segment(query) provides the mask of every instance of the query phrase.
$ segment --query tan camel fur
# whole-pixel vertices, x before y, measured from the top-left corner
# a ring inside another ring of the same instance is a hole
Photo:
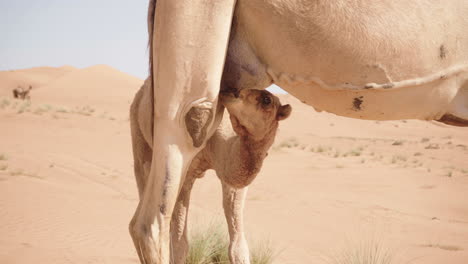
[[[173,212],[192,160],[205,146],[221,122],[222,108],[218,103],[219,92],[231,90],[264,89],[274,82],[295,97],[316,109],[354,118],[379,120],[406,119],[439,120],[445,123],[468,126],[468,24],[468,0],[420,0],[416,1],[398,0],[213,0],[150,0],[148,18],[151,92],[145,95],[154,109],[146,109],[153,126],[149,131],[153,156],[146,159],[143,167],[149,174],[132,222],[131,231],[142,263],[170,264],[170,229]]]
[[[221,101],[229,113],[229,118],[226,114],[221,124],[202,150],[194,158],[189,168],[178,197],[172,217],[171,226],[172,263],[184,263],[188,252],[187,229],[187,216],[191,190],[196,178],[203,177],[206,170],[213,169],[221,181],[223,189],[223,204],[230,237],[229,255],[232,263],[249,263],[249,255],[243,229],[243,207],[248,185],[254,180],[260,169],[269,149],[273,143],[278,127],[278,121],[285,119],[290,115],[291,109],[290,105],[281,105],[279,99],[268,91],[252,90],[243,90],[239,94],[227,93],[221,95]],[[152,107],[151,102],[146,95],[151,92],[150,83],[148,79],[137,93],[131,107],[130,114],[131,130],[134,159],[134,168],[140,199],[147,181],[151,164],[152,151],[151,138],[152,118],[147,109]]]

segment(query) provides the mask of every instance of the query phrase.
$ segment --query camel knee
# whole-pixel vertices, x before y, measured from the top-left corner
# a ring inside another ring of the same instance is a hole
[[[150,224],[142,223],[141,221],[137,221],[137,218],[134,216],[130,222],[129,225],[129,232],[131,236],[134,240],[139,241],[146,237],[151,236],[150,228]]]
[[[132,238],[133,239],[135,240],[140,234],[136,228],[135,221],[136,223],[135,218],[132,218],[132,219],[129,224],[128,229],[129,227],[129,232]]]
[[[185,118],[185,124],[188,132],[191,137],[193,142],[193,146],[197,148],[203,145],[207,138],[207,132],[213,118],[214,114],[213,103],[207,101],[198,104],[194,106],[186,113]]]

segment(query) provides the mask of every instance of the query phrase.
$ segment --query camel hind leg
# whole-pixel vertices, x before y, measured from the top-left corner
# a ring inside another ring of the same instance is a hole
[[[140,107],[145,94],[148,88],[148,82],[145,83],[136,94],[130,108],[130,123],[132,146],[134,165],[134,173],[138,190],[139,200],[141,200],[149,173],[149,168],[151,167],[152,151],[144,137],[142,129],[139,122],[141,115],[146,113],[140,111]],[[144,263],[144,257],[139,249],[138,238],[134,235],[133,228],[137,219],[133,217],[129,225],[129,231],[136,248],[141,263]],[[147,121],[152,122],[149,118]]]
[[[142,101],[148,87],[144,86],[148,84],[146,81],[145,83],[136,94],[132,104],[130,108],[130,123],[132,146],[134,165],[134,173],[137,185],[139,197],[141,200],[143,193],[144,187],[147,180],[149,174],[149,170],[151,166],[152,152],[151,146],[149,144],[148,140],[146,140],[142,130],[146,128],[141,126],[140,120],[145,119],[147,123],[151,123],[150,115],[148,116],[141,116],[147,114],[142,111],[141,107]]]

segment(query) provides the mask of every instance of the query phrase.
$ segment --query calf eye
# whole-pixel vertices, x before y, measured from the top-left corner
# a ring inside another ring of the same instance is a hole
[[[268,106],[271,102],[271,98],[268,96],[264,96],[262,99],[262,104],[266,106]]]

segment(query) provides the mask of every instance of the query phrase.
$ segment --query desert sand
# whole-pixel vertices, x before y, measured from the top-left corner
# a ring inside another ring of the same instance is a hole
[[[348,119],[325,113],[318,113],[289,95],[280,95],[282,102],[293,105],[293,113],[289,119],[281,123],[279,134],[259,176],[250,187],[246,208],[247,235],[254,240],[269,239],[277,251],[275,263],[327,263],[328,257],[373,241],[392,254],[396,263],[435,264],[468,264],[468,128],[452,127],[434,122],[412,120],[394,121],[369,121]],[[58,68],[46,67],[0,72],[0,263],[139,263],[127,227],[137,204],[137,189],[134,181],[128,115],[129,106],[134,94],[143,81],[105,65],[99,65],[82,69],[66,66]],[[220,185],[214,173],[208,173],[194,188],[190,213],[190,227],[215,219],[223,220]],[[11,90],[20,85],[33,85],[30,102],[12,99]]]

